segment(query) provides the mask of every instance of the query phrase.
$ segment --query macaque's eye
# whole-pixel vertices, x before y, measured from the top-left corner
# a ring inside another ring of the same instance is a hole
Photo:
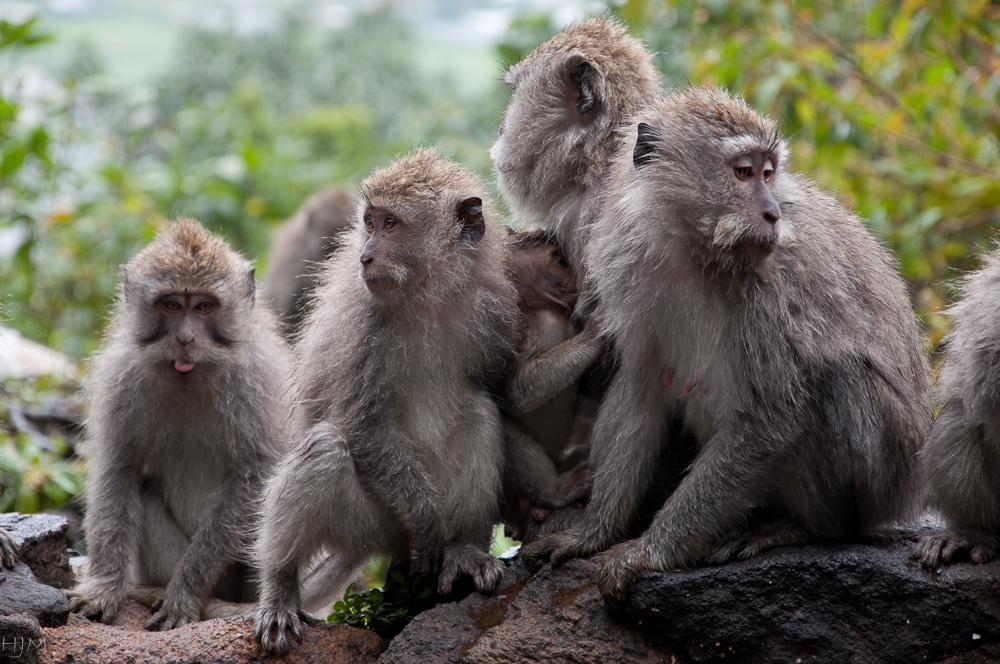
[[[763,166],[763,178],[765,182],[770,180],[775,170],[773,164],[771,160],[767,160]]]
[[[752,175],[753,168],[752,162],[749,157],[743,157],[736,161],[734,165],[734,172],[737,178],[741,180],[744,180],[748,178]]]
[[[204,300],[195,305],[194,309],[200,313],[206,313],[211,312],[214,308],[214,303],[208,300]]]
[[[373,218],[370,216],[366,216],[364,219],[364,223],[367,230],[371,231],[374,230],[374,226],[375,226]]]
[[[391,218],[387,218],[384,224],[385,229],[390,229],[396,226],[398,222],[395,219]]]
[[[182,305],[178,302],[174,300],[164,300],[161,305],[166,311],[172,313],[180,311],[182,309]]]

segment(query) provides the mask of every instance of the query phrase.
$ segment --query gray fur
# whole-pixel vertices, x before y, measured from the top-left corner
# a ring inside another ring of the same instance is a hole
[[[339,573],[328,573],[328,583],[340,589],[371,555],[386,554],[398,563],[409,561],[412,574],[438,579],[438,591],[446,594],[459,574],[471,574],[479,590],[492,590],[502,574],[502,565],[487,553],[498,512],[502,459],[500,414],[486,387],[497,381],[512,350],[517,317],[515,292],[506,275],[504,235],[482,185],[472,173],[425,148],[369,175],[354,231],[345,236],[345,246],[328,261],[297,347],[299,442],[269,483],[256,553],[262,580],[261,607],[255,620],[255,634],[267,651],[288,651],[288,634],[298,639],[304,614],[296,583],[297,567],[322,547],[339,559]],[[380,244],[380,259],[371,268],[398,286],[382,294],[373,293],[362,277],[366,247],[372,247],[364,222],[369,210],[390,210],[406,240]],[[458,209],[474,198],[482,199],[482,225],[459,223]]]
[[[267,269],[263,282],[263,293],[288,329],[292,329],[302,321],[308,295],[315,284],[320,263],[335,252],[340,243],[339,234],[353,222],[357,201],[347,189],[338,185],[331,185],[310,196],[291,219],[287,221],[275,232],[269,249]]]
[[[553,237],[544,232],[523,232],[513,235],[509,242],[512,277],[517,286],[522,314],[517,355],[509,373],[503,417],[505,445],[504,502],[502,520],[515,540],[528,541],[546,529],[542,524],[551,510],[565,507],[585,497],[589,489],[589,474],[586,467],[587,443],[593,418],[581,402],[585,397],[580,394],[580,376],[597,358],[601,348],[596,316],[590,319],[584,330],[577,332],[571,320],[577,296],[576,280],[573,271]]]
[[[800,175],[785,171],[786,151],[772,124],[725,91],[688,87],[639,114],[614,164],[586,257],[602,308],[604,328],[620,350],[620,367],[602,405],[592,438],[593,492],[580,525],[524,548],[528,559],[550,556],[554,562],[603,550],[621,540],[651,482],[670,419],[680,415],[699,443],[697,457],[642,537],[618,545],[604,556],[599,589],[612,607],[623,601],[636,572],[645,569],[668,571],[708,558],[714,563],[751,555],[770,546],[861,537],[882,524],[913,519],[918,507],[916,452],[930,422],[928,370],[917,323],[893,260],[855,216]],[[770,155],[776,168],[762,194],[780,205],[781,221],[765,231],[737,185],[732,163],[753,151]],[[656,129],[652,155],[635,150],[638,122]],[[667,440],[673,454],[678,440]]]
[[[923,471],[931,505],[943,516],[949,526],[945,532],[927,537],[914,554],[929,568],[950,562],[956,553],[967,553],[973,562],[986,563],[1000,550],[1000,332],[1000,249],[984,256],[984,267],[966,277],[963,286],[964,297],[951,310],[955,317],[954,327],[945,339],[947,354],[938,378],[936,398],[941,407],[922,452]]]
[[[289,413],[287,375],[291,353],[280,334],[276,317],[265,307],[255,307],[251,264],[192,220],[180,220],[131,260],[123,271],[122,287],[102,349],[90,359],[85,383],[88,405],[85,448],[89,472],[85,526],[91,560],[88,576],[77,586],[75,608],[84,614],[111,623],[130,583],[167,587],[162,606],[146,627],[165,630],[197,619],[209,595],[232,601],[252,601],[255,590],[242,573],[263,482],[285,447],[284,429]],[[194,373],[181,375],[172,366],[180,347],[156,302],[161,295],[188,291],[216,296],[221,305],[213,319],[226,343],[199,336],[184,352],[199,364]],[[152,342],[161,326],[168,332]]]
[[[615,20],[601,16],[569,27],[508,69],[504,80],[514,89],[498,137],[491,151],[500,189],[518,224],[554,230],[572,265],[582,276],[585,266],[581,261],[587,228],[594,218],[594,206],[604,171],[614,149],[617,131],[639,109],[660,96],[659,78],[650,61],[652,55]],[[582,93],[592,97],[593,104],[579,105]]]

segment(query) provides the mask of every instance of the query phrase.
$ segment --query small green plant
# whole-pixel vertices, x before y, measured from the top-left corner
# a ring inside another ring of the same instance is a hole
[[[384,638],[389,639],[398,634],[421,611],[434,604],[433,591],[421,582],[413,581],[399,569],[390,569],[383,587],[354,593],[354,584],[350,585],[345,592],[344,598],[335,604],[333,612],[327,617],[327,622],[346,624],[371,629]]]

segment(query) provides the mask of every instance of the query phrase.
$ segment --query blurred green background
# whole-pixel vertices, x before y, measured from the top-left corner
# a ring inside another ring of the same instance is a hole
[[[6,325],[81,360],[97,347],[112,297],[118,268],[170,218],[187,213],[224,235],[264,270],[269,235],[311,192],[332,181],[354,186],[370,169],[415,146],[436,144],[492,181],[488,152],[507,101],[501,71],[572,20],[609,11],[649,44],[666,86],[710,81],[745,95],[753,106],[779,120],[793,153],[793,168],[806,172],[860,213],[898,258],[933,351],[946,330],[956,276],[978,265],[977,253],[989,248],[1000,217],[1000,6],[990,2],[759,0],[749,2],[629,0],[623,4],[445,0],[370,7],[276,0],[241,3],[148,3],[143,0],[56,0],[0,6],[0,49],[0,300]],[[10,426],[0,426],[0,462],[6,487],[20,482],[21,501],[5,496],[5,508],[56,505],[72,493],[83,472],[63,446],[40,451]],[[7,403],[47,399],[55,386],[3,387],[0,417],[10,423]]]

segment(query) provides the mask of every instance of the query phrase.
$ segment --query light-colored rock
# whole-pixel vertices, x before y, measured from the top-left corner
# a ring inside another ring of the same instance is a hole
[[[77,365],[65,355],[53,349],[25,338],[17,331],[0,325],[0,379],[33,377],[47,375],[60,374],[69,378],[75,378],[78,373]]]

